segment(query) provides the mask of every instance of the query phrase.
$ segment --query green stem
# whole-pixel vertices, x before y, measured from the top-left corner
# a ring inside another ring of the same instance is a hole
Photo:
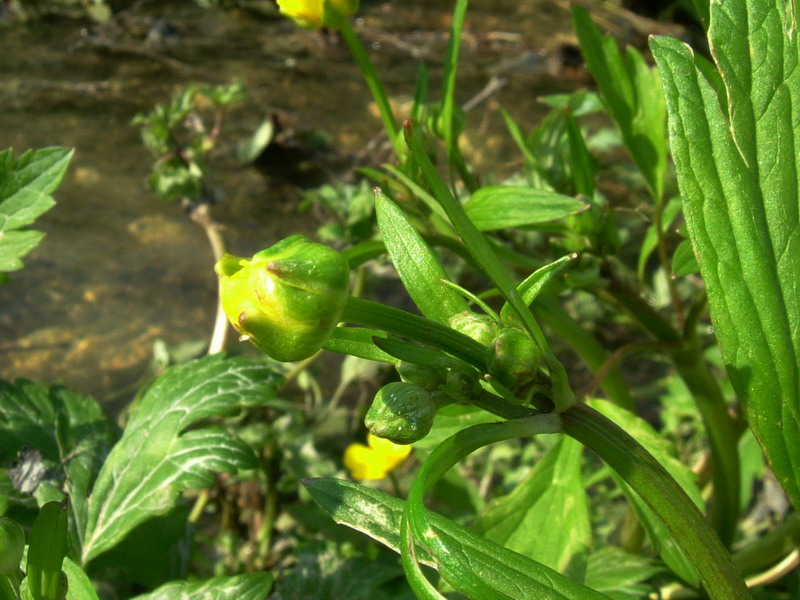
[[[351,296],[348,300],[341,318],[342,321],[406,337],[442,350],[474,366],[482,372],[486,371],[485,359],[486,351],[484,346],[472,339],[448,327],[402,310]]]
[[[633,438],[611,421],[586,405],[576,405],[560,415],[564,432],[582,443],[596,453],[620,475],[642,498],[654,512],[658,515],[698,572],[704,587],[712,600],[751,600],[752,596],[723,544],[700,512],[683,490],[659,463]]]
[[[679,376],[683,379],[691,393],[707,430],[711,452],[713,491],[709,516],[722,541],[729,546],[734,540],[739,513],[740,468],[737,447],[739,434],[734,420],[729,413],[726,401],[718,384],[703,358],[699,344],[694,336],[685,338],[663,317],[635,292],[622,284],[612,273],[609,286],[603,291],[598,291],[599,296],[605,294],[621,305],[650,333],[660,341],[678,343],[675,349],[669,352]]]
[[[339,31],[359,67],[376,103],[383,126],[398,155],[402,156],[404,151],[399,138],[400,128],[395,118],[385,90],[373,65],[364,47],[353,30],[349,20],[345,20]]]

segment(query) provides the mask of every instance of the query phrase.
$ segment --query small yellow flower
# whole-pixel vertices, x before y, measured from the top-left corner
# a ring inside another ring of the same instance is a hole
[[[379,480],[387,476],[389,472],[396,468],[408,457],[412,449],[411,445],[400,445],[368,433],[367,445],[356,443],[352,444],[345,449],[343,460],[353,478],[360,480]]]
[[[359,5],[359,0],[277,0],[281,13],[292,19],[299,26],[308,29],[313,29],[324,27],[337,28],[341,26],[343,19],[355,13]]]

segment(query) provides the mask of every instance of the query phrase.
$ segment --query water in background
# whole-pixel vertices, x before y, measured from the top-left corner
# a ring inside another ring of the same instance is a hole
[[[146,371],[158,338],[172,346],[209,337],[214,318],[216,286],[211,255],[203,231],[187,219],[178,205],[161,203],[146,187],[151,160],[130,122],[134,115],[168,99],[176,88],[189,82],[220,83],[243,78],[249,99],[229,116],[210,182],[224,196],[213,215],[224,224],[232,253],[249,254],[292,232],[312,232],[318,224],[309,214],[299,214],[297,186],[316,184],[320,173],[340,173],[357,158],[371,160],[361,152],[380,130],[368,92],[344,45],[330,34],[300,30],[276,14],[201,9],[189,2],[143,2],[103,27],[64,19],[27,25],[5,22],[0,27],[4,50],[0,57],[0,148],[13,147],[16,152],[53,145],[76,148],[66,179],[56,194],[57,205],[35,224],[48,235],[6,286],[0,287],[0,379],[25,378],[63,384],[108,402],[128,394]],[[510,173],[520,164],[504,127],[498,109],[505,106],[526,129],[534,126],[545,110],[535,100],[541,94],[573,89],[586,83],[571,65],[572,39],[568,3],[560,0],[472,0],[467,21],[459,77],[459,101],[466,102],[498,76],[507,83],[470,112],[466,153],[481,172]],[[453,3],[424,0],[364,1],[357,30],[368,46],[393,99],[400,104],[412,96],[419,59],[427,62],[436,94]],[[232,148],[270,114],[279,114],[282,121],[297,131],[319,130],[330,136],[334,152],[320,159],[316,177],[287,176],[278,165],[268,173],[236,164]],[[621,26],[617,34],[637,34],[635,21]],[[606,25],[626,16],[611,12]]]

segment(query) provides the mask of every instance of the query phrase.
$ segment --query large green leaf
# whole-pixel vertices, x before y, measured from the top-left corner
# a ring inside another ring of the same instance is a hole
[[[465,206],[466,212],[479,231],[490,231],[504,228],[539,224],[558,220],[577,213],[587,208],[585,202],[547,190],[516,186],[484,186],[474,193]]]
[[[439,538],[446,541],[457,559],[468,561],[475,573],[484,573],[500,593],[517,600],[607,600],[605,596],[587,588],[540,564],[490,541],[432,512],[427,512],[428,524]],[[405,505],[404,501],[379,491],[345,481],[333,479],[306,479],[305,484],[317,504],[338,522],[363,532],[396,551],[400,551],[400,526]],[[437,565],[423,547],[417,547],[417,560],[426,564]]]
[[[56,203],[50,195],[61,182],[73,152],[66,149],[54,147],[25,153],[16,159],[10,149],[0,152],[0,273],[18,270],[23,267],[22,258],[39,244],[44,234],[26,228]]]
[[[670,113],[670,138],[681,190],[688,229],[708,291],[711,314],[727,368],[750,425],[768,457],[771,467],[796,507],[800,507],[800,297],[800,215],[798,162],[800,143],[800,70],[798,66],[798,42],[792,3],[781,0],[732,0],[712,3],[709,42],[728,97],[720,97],[715,79],[686,45],[670,38],[653,38],[651,45],[661,71]]]
[[[197,489],[213,485],[215,472],[230,472],[255,466],[255,458],[245,442],[225,430],[209,427],[185,431],[197,421],[236,414],[240,407],[268,403],[274,395],[276,377],[263,362],[243,359],[227,359],[220,354],[170,368],[154,383],[134,409],[124,433],[109,455],[96,481],[90,498],[83,551],[84,563],[117,544],[137,525],[154,516],[164,514],[175,505],[179,491],[186,489]]]
[[[489,539],[580,581],[584,576],[586,565],[586,552],[591,542],[591,529],[588,506],[581,476],[582,445],[571,438],[563,438],[534,468],[528,477],[509,494],[491,502],[476,522],[476,530]]]
[[[192,581],[170,582],[147,594],[136,596],[133,600],[263,600],[269,592],[273,583],[273,577],[267,572],[258,572],[232,576],[221,576],[202,581]]]

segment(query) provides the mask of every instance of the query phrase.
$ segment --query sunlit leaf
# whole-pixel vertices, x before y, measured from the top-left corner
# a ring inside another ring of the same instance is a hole
[[[197,489],[214,485],[214,472],[231,472],[255,466],[255,458],[247,444],[234,435],[220,428],[187,429],[198,421],[235,414],[241,407],[268,403],[272,399],[277,378],[263,362],[214,356],[172,367],[153,384],[132,412],[123,436],[110,453],[97,479],[90,498],[83,552],[84,563],[118,543],[136,526],[151,517],[165,513],[175,505],[179,492],[185,489]]]
[[[650,43],[663,77],[670,115],[670,136],[688,229],[707,288],[711,315],[729,375],[750,425],[767,455],[772,469],[796,507],[800,507],[800,283],[800,186],[797,166],[800,143],[800,74],[794,4],[778,0],[732,0],[711,3],[709,42],[726,94],[720,95],[718,78],[683,43],[669,38],[655,37]]]
[[[26,228],[42,214],[54,206],[55,201],[50,195],[59,185],[65,173],[73,152],[63,148],[53,148],[27,152],[16,159],[11,149],[0,151],[0,272],[8,272],[21,269],[23,264],[21,259],[39,244],[44,234]]]
[[[259,572],[232,576],[221,576],[201,581],[172,582],[164,585],[152,592],[147,594],[137,596],[132,600],[262,600],[266,597],[273,585],[273,578],[269,572]]]

